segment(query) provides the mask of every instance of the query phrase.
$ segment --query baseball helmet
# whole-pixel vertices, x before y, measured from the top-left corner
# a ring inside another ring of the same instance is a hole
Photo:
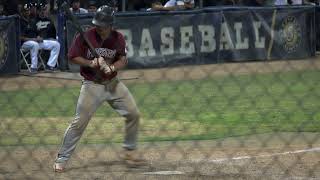
[[[115,22],[115,15],[114,17],[115,12],[113,8],[106,5],[104,5],[98,8],[96,13],[92,21],[92,24],[103,27],[112,26]]]

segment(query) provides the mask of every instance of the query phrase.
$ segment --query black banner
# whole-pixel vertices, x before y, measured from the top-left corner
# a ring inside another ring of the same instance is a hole
[[[19,20],[18,16],[10,16],[8,17],[0,17],[0,74],[13,74],[18,72],[19,70],[19,43],[20,45],[19,36],[20,31],[19,28],[20,28],[19,24]]]
[[[117,22],[116,29],[123,33],[126,38],[129,62],[129,68],[144,68],[163,67],[190,64],[204,64],[237,61],[293,59],[301,59],[315,55],[315,7],[311,6],[301,6],[297,7],[274,7],[252,8],[245,7],[219,8],[205,8],[201,10],[170,12],[117,13]],[[80,23],[85,29],[91,26],[92,16],[78,16]],[[68,47],[70,45],[75,33],[75,30],[68,21],[67,26],[67,33]]]

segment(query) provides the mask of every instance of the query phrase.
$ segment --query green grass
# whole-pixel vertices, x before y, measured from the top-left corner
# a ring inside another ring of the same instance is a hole
[[[271,132],[320,132],[320,71],[300,71],[293,72],[252,75],[224,76],[201,80],[177,81],[128,85],[139,106],[143,119],[140,137],[140,141],[180,140],[211,139]],[[64,89],[57,88],[13,91],[0,91],[0,145],[43,144],[59,144],[66,128],[73,117],[80,87]],[[122,142],[123,121],[117,119],[118,115],[108,106],[102,106],[97,112],[81,141],[83,143],[99,143]]]

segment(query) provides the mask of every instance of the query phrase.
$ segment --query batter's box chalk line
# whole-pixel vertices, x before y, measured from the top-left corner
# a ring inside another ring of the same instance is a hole
[[[179,171],[156,171],[154,172],[148,172],[142,173],[145,175],[182,175],[186,173]]]
[[[201,159],[196,160],[192,160],[191,162],[196,163],[202,162],[209,163],[222,163],[230,161],[244,160],[247,159],[255,159],[269,157],[281,156],[293,154],[307,153],[310,152],[318,152],[320,151],[320,147],[315,147],[317,148],[303,149],[304,150],[289,151],[280,153],[276,153],[264,155],[252,156],[241,156],[229,158],[224,158],[208,160],[199,160]],[[183,175],[187,173],[180,171],[155,171],[153,172],[148,172],[142,173],[145,175]]]
[[[282,156],[286,155],[295,154],[305,153],[312,152],[318,152],[320,151],[320,147],[315,147],[317,148],[303,149],[304,150],[289,151],[280,153],[276,153],[264,155],[252,156],[241,156],[229,158],[224,158],[208,160],[199,160],[201,159],[196,160],[192,160],[192,162],[196,163],[198,162],[215,163],[221,163],[231,161],[243,160],[248,159],[256,159],[268,157]]]

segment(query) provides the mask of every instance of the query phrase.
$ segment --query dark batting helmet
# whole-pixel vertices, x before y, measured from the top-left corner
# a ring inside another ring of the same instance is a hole
[[[115,18],[114,16],[115,12],[113,8],[106,5],[104,5],[98,8],[96,13],[92,21],[92,22],[94,25],[103,27],[112,26],[115,22]]]

